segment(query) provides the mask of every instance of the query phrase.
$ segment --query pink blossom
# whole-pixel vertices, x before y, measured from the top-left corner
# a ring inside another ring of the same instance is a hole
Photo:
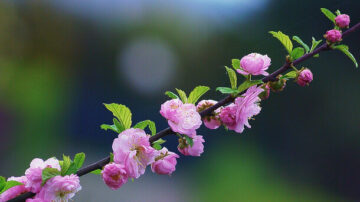
[[[343,14],[339,15],[335,18],[336,25],[341,28],[345,28],[349,26],[350,22],[350,18],[349,15]]]
[[[45,200],[36,196],[33,198],[29,198],[25,201],[28,202],[49,202],[51,201]]]
[[[244,125],[251,129],[251,127],[248,121],[249,119],[260,112],[261,108],[258,104],[260,100],[259,95],[264,90],[260,87],[252,86],[243,94],[235,99],[235,103],[229,105],[222,110],[220,114],[220,118],[223,123],[228,129],[233,130],[239,133],[242,133],[244,129]]]
[[[309,69],[305,69],[301,71],[296,81],[300,86],[304,86],[309,84],[313,79],[313,75],[311,71]]]
[[[0,202],[4,202],[14,198],[19,195],[21,194],[29,191],[26,187],[25,189],[25,185],[17,185],[7,190],[0,195]],[[22,176],[20,177],[11,177],[6,180],[9,181],[17,181],[21,183],[25,184],[27,180],[26,176]]]
[[[81,187],[79,178],[77,175],[71,174],[72,175],[62,176],[56,176],[48,180],[37,195],[35,196],[45,201],[67,201],[72,198],[74,197],[75,193],[81,190]]]
[[[235,128],[236,124],[236,116],[237,106],[233,103],[223,108],[220,113],[220,119],[224,125],[228,128],[233,130]]]
[[[196,130],[200,127],[202,123],[200,114],[196,111],[196,109],[195,105],[191,104],[182,104],[176,111],[175,115],[174,115],[176,118],[172,120],[168,120],[168,123],[171,128],[174,132],[176,132],[187,135],[190,137],[194,137],[196,134]]]
[[[205,142],[205,141],[201,135],[197,135],[193,137],[193,146],[187,145],[186,146],[182,148],[178,147],[179,153],[180,151],[183,155],[190,156],[200,156],[204,151],[204,147],[203,142]]]
[[[267,55],[263,55],[256,53],[252,53],[243,57],[240,61],[240,65],[242,69],[237,69],[237,72],[244,75],[250,75],[248,74],[255,75],[265,75],[265,76],[269,75],[266,71],[270,65],[271,64],[271,60]]]
[[[54,158],[49,158],[48,160],[44,161],[41,159],[37,158],[33,159],[31,163],[30,164],[30,168],[28,168],[25,172],[25,174],[28,180],[25,186],[32,192],[37,193],[40,191],[42,180],[42,170],[47,167],[55,168],[59,170],[60,172],[61,168],[59,162],[56,158],[52,157]]]
[[[176,122],[179,121],[176,118],[175,114],[177,113],[178,108],[180,108],[183,104],[181,100],[177,99],[172,99],[167,101],[161,105],[161,109],[160,112],[163,117],[169,120]]]
[[[176,166],[177,162],[176,158],[180,158],[178,157],[180,156],[173,152],[169,152],[165,147],[159,151],[159,155],[155,158],[155,163],[154,161],[151,165],[151,168],[154,173],[165,175],[169,175],[176,170]]]
[[[137,178],[141,175],[144,174],[146,166],[154,162],[157,151],[151,147],[149,140],[150,136],[145,133],[144,130],[131,128],[126,130],[119,134],[118,138],[114,139],[112,147],[114,155],[114,162],[120,164],[124,165],[126,172],[130,178]]]
[[[127,172],[126,174],[125,168],[122,164],[110,163],[105,166],[102,172],[102,177],[106,185],[110,187],[113,190],[119,189],[122,185],[126,183],[128,179]]]
[[[339,30],[333,29],[328,31],[327,31],[325,35],[324,36],[327,40],[328,41],[333,43],[338,42],[342,40],[342,34]]]
[[[221,108],[217,108],[214,112],[214,115],[204,117],[202,120],[203,120],[205,126],[210,129],[217,129],[221,124],[220,120],[219,115],[220,112],[222,107]],[[214,100],[203,100],[199,102],[197,106],[197,111],[200,112],[216,104],[218,102]]]

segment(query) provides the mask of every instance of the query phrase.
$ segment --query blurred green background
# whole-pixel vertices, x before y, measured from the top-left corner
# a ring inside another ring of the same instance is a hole
[[[116,135],[99,129],[100,123],[111,123],[112,115],[101,104],[115,102],[127,105],[133,111],[133,123],[149,118],[155,121],[159,130],[167,127],[166,121],[159,115],[160,104],[167,100],[164,90],[173,90],[176,86],[189,92],[195,85],[209,85],[213,91],[204,98],[222,99],[221,95],[213,90],[217,87],[229,85],[223,65],[230,65],[232,58],[239,58],[251,52],[267,53],[272,59],[271,72],[283,64],[285,52],[280,43],[267,32],[280,30],[287,34],[299,36],[309,44],[312,36],[319,40],[331,24],[320,12],[320,8],[338,9],[351,16],[352,25],[360,21],[360,0],[296,1],[264,0],[185,0],[181,1],[113,0],[69,0],[35,1],[5,0],[0,2],[0,174],[7,177],[22,175],[32,159],[36,157],[46,159],[52,156],[61,157],[63,153],[70,155],[83,151],[87,156],[86,165],[108,155],[111,150],[111,144]],[[360,72],[344,54],[333,51],[320,54],[320,58],[314,58],[303,63],[314,72],[314,80],[309,87],[303,89],[290,81],[283,93],[271,94],[270,99],[262,102],[262,113],[251,122],[252,128],[238,134],[221,130],[208,130],[203,128],[198,132],[206,137],[205,151],[201,158],[191,157],[181,157],[178,161],[177,171],[171,176],[157,176],[149,170],[140,179],[128,183],[115,192],[107,188],[99,176],[87,175],[81,178],[83,189],[74,199],[78,201],[96,202],[101,201],[325,201],[360,201],[360,106]],[[360,59],[360,33],[356,32],[344,40],[357,59]],[[167,137],[166,146],[176,152],[176,137]]]

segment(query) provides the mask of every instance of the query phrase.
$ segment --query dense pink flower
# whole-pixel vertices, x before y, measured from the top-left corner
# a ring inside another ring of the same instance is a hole
[[[154,162],[157,151],[151,147],[149,140],[150,136],[145,133],[144,130],[131,128],[126,130],[119,134],[118,138],[114,139],[112,147],[114,155],[114,162],[120,164],[124,165],[127,173],[130,178],[137,178],[141,175],[144,174],[146,166]]]
[[[194,137],[196,134],[196,130],[200,127],[202,123],[200,114],[198,113],[194,104],[183,104],[177,109],[173,120],[169,119],[168,122],[169,125],[174,132],[176,132],[187,135],[190,137]]]
[[[26,199],[26,202],[50,202],[50,201],[42,199],[43,198],[38,198],[36,195],[34,198],[30,198]]]
[[[221,108],[217,108],[214,112],[215,115],[209,116],[207,116],[201,119],[203,120],[205,126],[210,129],[217,129],[221,124],[221,123],[219,119],[219,114],[221,110]],[[200,112],[216,104],[218,102],[214,100],[203,100],[199,102],[197,106],[197,111]]]
[[[32,192],[37,193],[40,191],[42,180],[42,170],[47,167],[55,168],[59,170],[60,172],[61,168],[59,162],[56,158],[52,157],[54,158],[49,158],[48,160],[44,161],[41,159],[37,158],[33,159],[31,163],[30,164],[30,168],[28,168],[25,172],[25,174],[28,180],[25,186]]]
[[[159,154],[155,159],[155,163],[154,161],[151,165],[151,168],[153,172],[158,174],[169,175],[176,170],[176,166],[177,162],[176,158],[179,158],[179,154],[178,156],[176,153],[168,151],[167,148],[163,147],[159,152]]]
[[[169,120],[171,120],[175,122],[177,122],[177,120],[175,114],[177,113],[177,109],[181,106],[183,105],[182,101],[178,99],[172,99],[167,101],[161,105],[161,109],[160,112],[163,117]]]
[[[324,35],[327,40],[328,41],[333,43],[338,42],[342,40],[342,34],[339,30],[333,29],[328,31],[327,31],[325,35]]]
[[[237,106],[235,104],[231,103],[231,104],[223,108],[220,113],[220,119],[225,126],[230,129],[234,129],[236,125],[236,116]]]
[[[256,75],[265,75],[265,76],[269,75],[266,71],[270,65],[271,64],[271,60],[267,55],[263,55],[256,53],[252,53],[243,57],[240,61],[240,67],[243,69],[237,69],[237,72],[244,75],[249,75],[247,74]]]
[[[196,135],[193,139],[193,146],[187,145],[186,146],[182,148],[178,147],[179,153],[180,151],[183,155],[190,156],[200,156],[204,151],[204,147],[203,142],[205,142],[205,141],[201,135]]]
[[[26,192],[30,191],[26,188],[25,188],[25,184],[27,180],[26,176],[22,176],[20,177],[11,177],[6,180],[9,181],[17,181],[24,184],[24,185],[18,185],[11,188],[7,190],[0,195],[0,202],[4,202],[14,198],[19,195],[25,192]]]
[[[125,168],[122,164],[110,163],[105,166],[102,172],[102,177],[106,185],[110,187],[110,188],[114,190],[118,189],[124,184],[127,182],[128,178]]]
[[[341,28],[345,28],[349,26],[350,22],[350,18],[349,15],[343,14],[339,15],[335,18],[336,25]]]
[[[75,194],[77,192],[81,190],[81,187],[79,178],[77,175],[71,174],[72,175],[62,176],[56,176],[48,180],[37,195],[36,194],[36,198],[42,199],[45,201],[67,201],[72,198]]]
[[[296,81],[300,86],[304,86],[309,84],[313,79],[313,75],[311,71],[309,69],[305,69],[301,71]]]
[[[220,118],[223,123],[228,129],[233,130],[239,133],[243,132],[245,126],[251,129],[251,127],[248,121],[252,116],[256,115],[260,112],[261,108],[258,104],[260,100],[259,95],[264,90],[260,87],[252,86],[243,94],[235,99],[235,103],[229,105],[223,109],[220,114]]]

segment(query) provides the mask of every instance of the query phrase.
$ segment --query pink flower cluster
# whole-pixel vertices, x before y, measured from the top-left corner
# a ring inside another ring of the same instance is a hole
[[[161,109],[160,112],[162,116],[168,120],[168,123],[172,130],[181,134],[184,134],[190,137],[195,137],[196,135],[196,129],[198,129],[201,125],[202,124],[201,117],[197,111],[195,105],[191,104],[184,104],[178,99],[174,99],[167,101],[161,105]]]
[[[4,192],[0,197],[0,202],[6,201],[15,197],[25,192],[32,191],[30,192],[36,193],[35,198],[27,199],[26,202],[44,202],[63,201],[67,201],[73,197],[81,188],[80,184],[79,177],[75,175],[61,176],[56,176],[50,179],[42,186],[42,173],[43,169],[48,168],[53,168],[61,170],[59,162],[56,158],[49,158],[48,160],[44,161],[38,158],[34,158],[30,164],[30,168],[26,169],[25,176],[19,177],[12,177],[7,180],[14,180],[23,183],[23,185],[19,185],[11,188]]]

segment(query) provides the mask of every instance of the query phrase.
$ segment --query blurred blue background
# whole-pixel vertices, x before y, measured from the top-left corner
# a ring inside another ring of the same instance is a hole
[[[180,88],[188,92],[197,85],[207,85],[213,89],[204,98],[222,99],[222,95],[213,91],[216,87],[229,85],[223,65],[230,65],[232,58],[239,58],[251,52],[267,53],[272,59],[271,72],[283,65],[285,52],[280,43],[267,32],[280,30],[291,36],[298,35],[309,44],[312,36],[319,40],[331,24],[320,12],[320,8],[338,9],[351,16],[352,25],[360,21],[360,0],[296,1],[264,0],[185,0],[181,1],[119,0],[69,0],[35,1],[5,0],[0,2],[0,174],[7,177],[22,175],[32,159],[36,157],[46,159],[52,156],[61,158],[62,154],[72,155],[84,151],[87,155],[85,164],[89,164],[109,154],[115,134],[99,129],[101,123],[111,123],[112,115],[101,104],[115,102],[127,105],[133,111],[133,122],[149,119],[156,121],[158,130],[168,126],[159,113],[160,105],[166,100],[165,91]],[[198,132],[206,137],[205,151],[201,158],[182,156],[178,161],[177,171],[171,176],[157,176],[148,169],[145,175],[115,191],[108,189],[101,180],[100,176],[88,175],[81,178],[83,189],[74,199],[78,201],[96,202],[101,201],[316,201],[360,201],[360,106],[360,70],[355,68],[350,60],[340,52],[332,51],[302,63],[314,72],[314,80],[308,88],[299,87],[290,81],[283,93],[269,95],[270,99],[262,102],[262,113],[251,122],[252,128],[238,134],[221,130],[208,130],[203,128]],[[357,59],[360,59],[360,33],[356,32],[344,40]],[[176,152],[176,137],[167,137],[166,146]]]

